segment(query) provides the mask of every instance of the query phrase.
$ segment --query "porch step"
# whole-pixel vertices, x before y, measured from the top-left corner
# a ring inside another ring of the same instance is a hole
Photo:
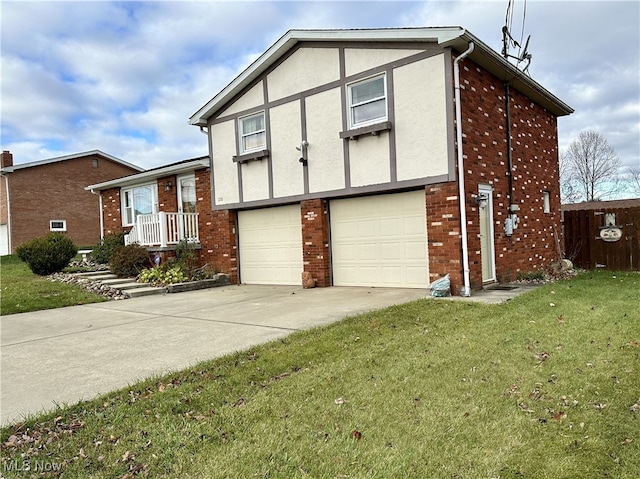
[[[111,286],[115,288],[125,284],[132,283],[136,282],[134,278],[121,278],[113,277],[115,278],[105,279],[101,279],[100,282],[107,285]]]
[[[167,291],[165,287],[158,287],[143,285],[143,287],[136,288],[123,290],[124,292],[132,298],[153,295],[165,294]]]
[[[126,281],[122,281],[114,284],[104,281],[101,283],[111,286],[112,288],[127,292],[130,290],[143,288],[148,287],[152,287],[149,283],[138,283],[130,278]],[[163,288],[153,287],[159,290]]]
[[[117,279],[117,276],[107,271],[101,271],[97,272],[76,273],[76,276],[82,277],[88,279],[92,281],[102,281],[106,280]]]

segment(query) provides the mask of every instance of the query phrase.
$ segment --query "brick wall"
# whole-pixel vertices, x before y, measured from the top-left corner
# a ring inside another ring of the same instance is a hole
[[[157,180],[157,187],[159,211],[172,212],[177,212],[178,210],[176,175],[165,176]],[[167,191],[166,187],[169,182],[171,186]]]
[[[320,199],[306,200],[301,202],[301,211],[303,258],[303,268],[304,272],[310,273],[317,287],[327,287],[331,285],[331,271],[329,241],[328,201]]]
[[[461,100],[463,123],[463,146],[465,158],[465,186],[467,193],[467,208],[472,287],[478,288],[482,283],[480,260],[479,211],[471,195],[477,193],[479,183],[493,186],[496,271],[498,281],[505,282],[516,279],[518,271],[530,271],[544,268],[558,258],[554,236],[554,223],[560,229],[560,200],[558,166],[557,121],[555,116],[514,89],[510,89],[510,107],[513,167],[513,198],[509,194],[509,173],[507,153],[505,97],[503,83],[485,70],[466,59],[462,65],[461,79],[462,83]],[[511,203],[519,205],[519,225],[510,238],[504,234],[503,225]],[[543,194],[549,190],[551,202],[551,213],[544,214]]]
[[[107,234],[123,232],[121,212],[121,205],[120,188],[112,188],[110,189],[101,191],[102,201],[102,210],[104,226],[104,233]]]
[[[450,275],[452,294],[459,295],[463,283],[463,268],[461,258],[460,211],[458,200],[458,187],[456,181],[426,186],[427,237],[430,283],[448,273]]]
[[[200,264],[210,263],[216,270],[231,275],[231,284],[237,284],[239,279],[238,269],[236,224],[237,226],[236,211],[222,210],[212,211],[211,194],[211,185],[210,168],[195,171],[197,210],[199,217],[199,229],[201,248],[199,255]]]
[[[9,182],[12,245],[13,249],[25,242],[36,237],[46,235],[50,230],[49,220],[65,220],[68,234],[78,246],[91,246],[97,243],[100,239],[99,200],[97,195],[84,190],[86,186],[129,175],[135,171],[123,165],[113,162],[98,155],[89,155],[84,157],[76,158],[17,170],[8,174]]]

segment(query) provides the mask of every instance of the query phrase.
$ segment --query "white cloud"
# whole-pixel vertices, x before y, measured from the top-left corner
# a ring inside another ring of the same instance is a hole
[[[346,1],[230,2],[197,1],[183,2],[2,2],[2,148],[13,150],[16,163],[98,148],[145,168],[208,153],[206,138],[196,127],[187,125],[187,119],[290,28],[345,28],[462,25],[499,53],[507,1],[462,1],[358,2]],[[560,146],[565,146],[584,128],[597,128],[607,137],[627,165],[640,158],[639,67],[638,37],[640,8],[638,2],[548,1],[528,0],[525,17],[524,2],[514,2],[512,32],[517,41],[531,33],[530,52],[534,55],[530,70],[532,77],[576,110],[576,114],[559,119]]]

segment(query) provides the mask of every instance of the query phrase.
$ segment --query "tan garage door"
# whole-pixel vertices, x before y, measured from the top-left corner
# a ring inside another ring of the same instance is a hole
[[[302,259],[301,215],[299,204],[280,207],[243,211],[239,212],[238,217],[240,273],[241,282],[249,284],[271,284],[300,285],[303,268]]]
[[[413,192],[335,200],[330,203],[331,244],[334,285],[346,286],[409,287],[427,288],[429,283],[427,245],[425,193],[421,190]]]

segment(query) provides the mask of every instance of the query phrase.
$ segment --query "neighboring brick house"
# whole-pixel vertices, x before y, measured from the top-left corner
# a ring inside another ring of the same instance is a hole
[[[125,176],[143,169],[97,150],[26,163],[14,164],[12,154],[8,151],[2,151],[0,211],[0,254],[14,253],[17,246],[36,237],[43,236],[52,231],[66,232],[78,246],[88,246],[96,244],[100,239],[99,204],[99,197],[83,189],[87,184]]]
[[[557,259],[556,236],[560,230],[557,117],[573,113],[572,109],[461,27],[364,30],[290,30],[189,119],[191,124],[208,133],[211,161],[211,188],[214,237],[225,263],[216,265],[242,283],[301,284],[302,273],[312,277],[317,286],[342,285],[427,288],[432,281],[449,272],[454,294],[467,294],[490,283],[515,280],[518,272],[544,268]]]
[[[229,246],[219,247],[220,240],[213,228],[213,218],[216,214],[211,207],[209,156],[203,156],[166,165],[126,177],[87,186],[87,190],[99,193],[103,234],[126,232],[125,244],[138,243],[152,252],[158,252],[166,258],[181,240],[186,240],[196,246],[200,264],[215,264],[229,272],[230,267],[217,255]]]

